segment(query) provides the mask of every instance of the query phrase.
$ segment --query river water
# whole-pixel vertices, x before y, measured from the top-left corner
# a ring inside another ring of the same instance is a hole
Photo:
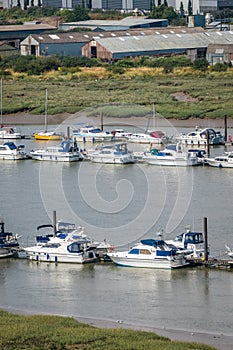
[[[18,162],[2,161],[0,165],[0,216],[6,224],[6,229],[21,235],[21,245],[26,246],[34,243],[37,225],[52,223],[52,213],[55,209],[58,219],[75,223],[84,226],[87,234],[97,240],[105,239],[117,248],[127,247],[142,237],[156,237],[158,232],[163,232],[164,239],[171,239],[184,230],[187,225],[198,231],[203,231],[203,218],[208,217],[208,237],[211,255],[225,258],[225,243],[233,246],[232,213],[233,183],[233,169],[221,169],[208,167],[178,168],[165,168],[142,164],[121,166],[94,164],[87,162],[64,164],[26,160]],[[30,312],[48,313],[126,322],[150,327],[180,329],[222,333],[232,335],[233,318],[233,272],[229,270],[220,270],[208,268],[189,268],[171,271],[127,268],[118,267],[110,263],[101,263],[82,266],[78,265],[36,263],[21,259],[0,260],[0,307]],[[27,139],[21,141],[28,152],[32,149],[45,147],[46,143]],[[211,149],[211,154],[221,154],[224,150],[223,145]],[[34,126],[21,127],[27,133],[32,133]]]

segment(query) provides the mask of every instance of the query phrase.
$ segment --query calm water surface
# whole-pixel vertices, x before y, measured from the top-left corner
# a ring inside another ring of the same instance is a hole
[[[142,237],[156,237],[157,233],[163,231],[164,237],[170,239],[184,230],[185,226],[191,225],[192,229],[203,231],[203,217],[208,217],[208,237],[212,256],[225,257],[224,243],[233,244],[233,236],[232,227],[233,169],[218,169],[207,167],[201,167],[184,169],[164,168],[143,164],[119,166],[92,164],[88,162],[69,164],[59,164],[27,160],[20,162],[0,162],[0,193],[1,197],[0,215],[6,224],[6,229],[22,235],[21,242],[24,246],[34,243],[37,225],[51,223],[52,211],[56,210],[58,219],[74,222],[84,226],[88,235],[98,240],[106,239],[118,248],[127,247]],[[193,268],[171,271],[125,268],[103,263],[83,266],[66,264],[56,266],[44,263],[38,264],[25,260],[12,260],[0,260],[0,307],[39,312],[113,320],[120,320],[139,325],[225,333],[232,334],[233,315],[233,272],[224,270]],[[33,140],[22,140],[27,150],[44,147],[45,143],[38,143]],[[220,154],[225,150],[222,146],[211,150],[212,154]]]

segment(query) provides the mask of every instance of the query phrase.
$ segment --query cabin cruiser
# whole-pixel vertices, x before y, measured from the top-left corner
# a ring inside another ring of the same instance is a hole
[[[129,251],[109,252],[108,255],[111,260],[116,264],[121,266],[134,267],[157,268],[166,269],[171,269],[183,267],[188,265],[189,263],[187,262],[184,254],[179,252],[177,248],[171,247],[163,240],[148,239],[144,239],[132,247]]]
[[[30,153],[30,157],[35,160],[44,161],[68,162],[80,161],[83,160],[83,156],[81,152],[78,147],[76,142],[64,141],[62,141],[60,145],[56,146],[51,146],[44,149],[32,151]]]
[[[223,136],[220,131],[215,131],[215,130],[211,128],[207,128],[201,129],[196,128],[196,130],[187,134],[182,134],[176,139],[186,145],[190,145],[207,146],[207,142],[208,142],[207,138],[209,138],[209,144],[212,145],[219,145],[223,143]]]
[[[84,232],[84,228],[81,226],[76,226],[75,224],[59,221],[55,229],[55,234],[53,225],[41,225],[36,228],[38,232],[45,228],[49,229],[49,233],[43,235],[39,234],[36,237],[36,244],[32,246],[24,248],[28,259],[38,261],[54,262],[56,263],[60,262],[75,263],[83,263],[94,262],[98,260],[106,260],[107,252],[112,249],[112,246],[106,242],[96,242],[89,238]]]
[[[18,249],[19,248],[19,244],[18,239],[19,241],[20,236],[16,234],[16,235],[10,232],[5,232],[5,228],[4,230],[5,225],[4,222],[0,222],[0,258],[5,258],[12,257]]]
[[[161,131],[153,131],[149,133],[134,133],[129,136],[128,139],[129,142],[137,143],[142,144],[162,144],[166,142],[167,142],[167,138],[163,132]]]
[[[204,242],[203,233],[199,232],[191,231],[189,227],[187,227],[186,232],[180,234],[176,236],[174,240],[166,240],[166,243],[172,247],[175,247],[180,250],[186,252],[188,258],[203,258],[204,256]]]
[[[20,132],[16,132],[12,127],[3,127],[1,128],[0,129],[0,139],[21,139],[22,137],[21,133]]]
[[[21,145],[17,146],[11,141],[7,142],[4,142],[6,143],[0,145],[0,159],[3,160],[18,160],[27,159],[28,157],[28,156],[24,150],[23,152],[24,146],[25,145]]]
[[[88,152],[88,157],[91,161],[96,163],[121,164],[125,164],[134,163],[134,158],[132,152],[129,151],[127,147],[127,143],[121,142],[122,143],[117,143],[114,145],[103,145],[99,147],[98,147],[94,150]]]
[[[206,162],[209,166],[221,168],[233,168],[233,152],[225,152],[225,154],[211,158],[206,158]]]
[[[150,152],[145,154],[144,159],[144,160],[147,164],[165,166],[192,166],[197,165],[199,164],[199,160],[196,152],[184,151],[181,145],[179,144],[170,144],[172,145],[168,145],[165,149],[160,151],[156,149],[152,149]]]
[[[110,132],[106,132],[102,130],[91,125],[87,125],[89,126],[82,127],[78,129],[73,130],[72,135],[72,137],[76,139],[77,141],[81,141],[85,142],[88,141],[92,142],[99,141],[111,141],[113,136]]]
[[[123,129],[115,129],[111,131],[111,135],[112,134],[114,139],[120,140],[122,139],[124,140],[129,138],[132,134],[133,133],[127,132]]]

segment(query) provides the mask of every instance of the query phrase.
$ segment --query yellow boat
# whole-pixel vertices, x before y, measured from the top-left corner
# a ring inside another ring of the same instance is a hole
[[[37,132],[33,134],[34,138],[37,140],[49,140],[53,141],[60,140],[62,139],[62,135],[57,133],[54,131],[48,131],[47,128],[47,118],[48,100],[48,92],[46,87],[45,106],[45,130],[43,131]]]
[[[52,131],[48,132],[50,131],[43,131],[45,132],[41,131],[43,132],[34,133],[33,135],[36,140],[49,140],[54,141],[63,139],[61,135],[56,133]]]

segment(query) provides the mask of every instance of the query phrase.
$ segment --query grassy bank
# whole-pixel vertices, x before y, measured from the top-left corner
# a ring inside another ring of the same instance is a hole
[[[227,72],[222,73],[193,71],[188,68],[177,69],[172,73],[166,74],[157,68],[126,69],[122,74],[111,74],[104,68],[79,68],[75,71],[61,71],[51,72],[37,77],[15,74],[3,79],[3,114],[10,114],[20,112],[32,114],[43,114],[45,107],[45,89],[48,88],[48,114],[74,113],[104,104],[111,105],[102,109],[94,109],[94,115],[102,110],[105,116],[124,117],[129,115],[146,116],[151,109],[154,102],[155,104],[156,112],[167,118],[187,119],[192,117],[199,118],[221,118],[225,115],[233,118],[232,97],[232,84],[233,69],[229,68]],[[179,99],[179,95],[186,96]],[[131,104],[126,108],[125,104]]]
[[[209,350],[216,349],[207,345],[192,343],[188,343],[173,341],[165,337],[159,336],[153,333],[120,329],[101,329],[80,323],[72,318],[67,318],[55,316],[24,316],[11,314],[0,310],[0,325],[1,329],[0,338],[0,347],[2,350],[13,349],[35,349],[59,350],[64,349],[71,350],[78,349],[95,350],[99,349],[104,350],[124,350],[129,349],[140,350],[144,349],[148,350],[152,349],[155,350],[199,350]]]

